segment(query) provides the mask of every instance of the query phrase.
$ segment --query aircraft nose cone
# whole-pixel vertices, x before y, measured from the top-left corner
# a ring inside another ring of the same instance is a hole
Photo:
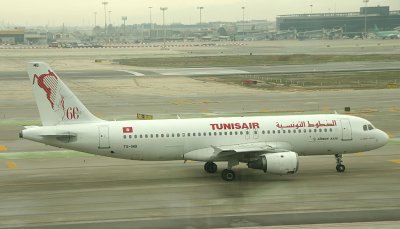
[[[382,146],[387,144],[388,140],[389,142],[389,138],[388,134],[387,134],[383,131],[381,131],[379,139],[379,141],[382,145]]]

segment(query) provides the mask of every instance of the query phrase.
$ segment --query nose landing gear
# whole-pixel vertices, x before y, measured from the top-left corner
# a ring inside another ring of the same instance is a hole
[[[341,163],[343,162],[342,158],[343,160],[343,155],[341,154],[335,154],[336,162],[337,166],[336,167],[337,172],[341,173],[345,171],[345,166]]]

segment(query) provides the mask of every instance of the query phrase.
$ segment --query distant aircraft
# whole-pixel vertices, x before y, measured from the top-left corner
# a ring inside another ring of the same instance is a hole
[[[27,69],[43,126],[29,126],[20,132],[20,137],[53,146],[80,151],[93,154],[123,159],[161,161],[170,160],[192,160],[205,162],[204,168],[207,173],[214,173],[218,170],[215,162],[227,162],[227,168],[222,171],[222,178],[226,181],[231,181],[235,179],[235,172],[231,169],[240,163],[247,163],[248,168],[259,169],[272,174],[292,174],[298,171],[299,164],[298,155],[334,155],[336,159],[336,170],[343,173],[346,169],[342,162],[342,154],[352,153],[371,150],[384,146],[388,141],[388,134],[376,128],[368,121],[362,118],[347,115],[333,114],[278,116],[245,117],[156,120],[104,121],[92,115],[89,111],[61,80],[47,64],[39,62],[28,63]]]
[[[375,35],[376,36],[383,39],[396,39],[400,38],[400,31],[395,30],[391,31],[380,31],[377,26],[376,24],[374,27],[374,32],[373,32]]]

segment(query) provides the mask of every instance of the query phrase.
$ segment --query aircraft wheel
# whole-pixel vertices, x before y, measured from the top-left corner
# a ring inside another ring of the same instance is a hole
[[[337,165],[336,168],[337,172],[341,173],[345,171],[345,166],[341,164]]]
[[[223,170],[221,175],[223,180],[228,181],[233,181],[235,179],[235,175],[234,171],[228,169],[224,169],[226,170]]]
[[[206,162],[204,166],[204,170],[208,173],[213,173],[217,172],[217,165],[215,163],[211,162]]]

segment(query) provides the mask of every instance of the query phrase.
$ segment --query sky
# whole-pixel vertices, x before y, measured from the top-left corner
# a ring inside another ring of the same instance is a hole
[[[95,12],[97,12],[97,25],[104,25],[104,9],[102,2],[107,1],[107,22],[109,19],[108,11],[112,11],[110,15],[111,23],[115,25],[122,24],[122,16],[127,16],[127,24],[149,23],[150,19],[150,10],[148,7],[153,7],[151,11],[153,23],[162,24],[162,13],[159,7],[169,7],[165,14],[165,18],[166,24],[175,23],[194,24],[199,22],[199,13],[198,6],[205,7],[202,11],[202,22],[217,21],[238,21],[242,20],[242,11],[241,7],[244,6],[245,20],[256,20],[260,19],[274,21],[277,15],[304,13],[312,13],[343,12],[358,12],[360,6],[366,5],[362,0],[0,0],[0,26],[59,26],[63,24],[70,26],[93,26],[95,19]],[[400,0],[369,0],[368,6],[390,6],[390,10],[400,10]]]

